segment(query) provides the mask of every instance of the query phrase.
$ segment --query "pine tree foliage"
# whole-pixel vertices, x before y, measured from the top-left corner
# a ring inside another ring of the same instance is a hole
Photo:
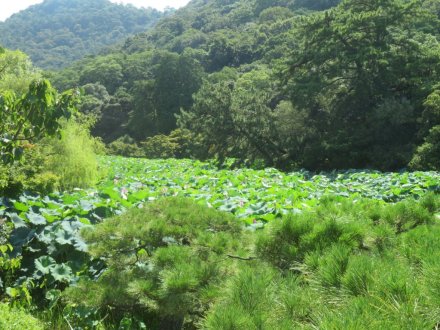
[[[213,300],[221,290],[221,283],[235,272],[235,257],[246,256],[246,240],[240,224],[230,215],[196,204],[190,200],[173,198],[157,201],[143,208],[130,210],[125,214],[105,221],[101,224],[83,231],[83,235],[90,246],[91,255],[104,261],[108,267],[96,281],[87,280],[68,290],[69,301],[110,312],[115,319],[122,319],[125,313],[130,313],[133,317],[156,324],[156,328],[179,329],[183,326],[192,328],[209,307]]]

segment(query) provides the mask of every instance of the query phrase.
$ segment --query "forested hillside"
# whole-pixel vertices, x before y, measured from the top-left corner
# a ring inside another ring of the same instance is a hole
[[[47,69],[55,69],[67,66],[74,61],[82,58],[86,55],[96,54],[104,48],[121,41],[133,34],[145,31],[164,15],[163,13],[151,8],[147,9],[139,9],[130,5],[119,5],[106,0],[46,0],[42,3],[31,7],[12,16],[4,22],[0,22],[0,44],[11,49],[18,49],[28,54],[36,66]]]
[[[108,143],[121,137],[113,146],[116,153],[157,157],[238,158],[244,161],[287,169],[304,167],[309,169],[360,168],[399,169],[410,165],[414,168],[437,168],[438,151],[435,143],[439,138],[439,71],[440,55],[439,32],[439,3],[431,0],[379,0],[364,2],[355,0],[335,1],[242,0],[232,1],[193,1],[173,15],[160,21],[154,29],[127,39],[119,50],[105,55],[86,59],[57,74],[53,79],[58,87],[84,86],[86,93],[82,110],[96,115],[98,120],[93,132]],[[143,150],[136,150],[133,140],[143,143]]]

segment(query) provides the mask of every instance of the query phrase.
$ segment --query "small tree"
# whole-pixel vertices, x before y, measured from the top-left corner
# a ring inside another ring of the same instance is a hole
[[[192,329],[205,313],[221,289],[221,284],[235,273],[234,263],[246,248],[244,237],[239,221],[232,216],[195,203],[187,199],[173,198],[160,200],[142,209],[132,209],[123,215],[108,220],[81,233],[89,244],[92,256],[106,262],[107,268],[97,280],[85,280],[76,287],[69,288],[67,295],[71,302],[108,313],[113,322],[119,323],[125,316],[145,322],[156,329],[181,329],[184,323],[186,329]]]
[[[47,80],[39,80],[32,82],[27,93],[20,97],[10,91],[8,91],[0,95],[0,156],[3,163],[10,163],[22,156],[25,141],[31,142],[39,139],[45,136],[52,136],[59,132],[60,126],[58,120],[63,117],[69,118],[74,111],[75,97],[75,91],[69,91],[59,95]]]

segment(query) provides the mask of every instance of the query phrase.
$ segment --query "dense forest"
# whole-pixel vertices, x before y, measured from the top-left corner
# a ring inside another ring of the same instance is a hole
[[[29,55],[36,66],[46,69],[60,69],[85,56],[96,54],[108,47],[124,40],[128,37],[137,33],[142,32],[153,26],[165,14],[152,8],[140,9],[130,5],[119,5],[106,0],[47,0],[42,3],[31,7],[12,16],[4,22],[0,22],[0,44],[10,49],[18,49]]]
[[[186,7],[164,13],[111,4],[107,1],[45,0],[0,25],[0,38],[18,41],[22,35],[1,30],[15,20],[28,32],[55,6],[54,21],[36,40],[26,41],[28,55],[12,46],[0,47],[0,330],[175,330],[408,329],[439,329],[440,318],[440,1],[428,0],[192,0]],[[71,57],[50,51],[58,42],[58,23],[69,24],[75,11],[76,30],[87,31],[87,41],[75,37]],[[127,22],[143,31],[118,42],[112,38],[126,30],[105,24]],[[35,53],[44,54],[43,61],[32,62]]]
[[[414,1],[394,0],[368,2],[346,1],[337,6],[338,1],[285,1],[242,0],[238,1],[194,1],[171,16],[162,20],[151,30],[128,39],[120,49],[104,55],[82,60],[52,76],[53,84],[62,89],[83,85],[85,94],[81,111],[95,114],[98,119],[92,133],[108,143],[118,140],[112,145],[115,152],[136,155],[136,144],[142,143],[149,157],[161,157],[165,155],[202,158],[235,158],[247,163],[258,163],[283,169],[302,168],[317,170],[340,168],[371,168],[393,170],[404,168],[438,168],[436,142],[439,137],[439,10],[438,2],[427,0]]]

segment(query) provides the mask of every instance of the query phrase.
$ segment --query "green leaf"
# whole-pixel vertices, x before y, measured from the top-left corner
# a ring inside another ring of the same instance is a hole
[[[56,264],[55,260],[53,258],[49,256],[43,256],[35,260],[35,268],[43,274],[45,274],[45,275],[50,273],[50,271]]]
[[[38,214],[29,212],[25,214],[26,215],[28,219],[32,224],[37,225],[45,225],[46,223],[46,219],[42,216]]]
[[[56,305],[59,300],[61,296],[61,291],[56,289],[52,289],[52,290],[47,291],[45,295],[45,298],[50,301],[49,307],[49,311],[50,310]]]
[[[28,206],[25,204],[21,202],[16,201],[15,203],[14,201],[14,208],[18,211],[23,212],[27,212],[29,210],[29,206]]]
[[[8,287],[6,290],[7,295],[12,298],[15,298],[20,296],[20,290],[16,288]]]
[[[13,223],[15,228],[17,229],[18,228],[27,227],[27,226],[24,220],[19,216],[15,213],[9,215]]]
[[[69,282],[73,277],[72,270],[68,265],[64,264],[60,264],[55,266],[51,269],[51,274],[54,278],[56,281],[63,282]]]

